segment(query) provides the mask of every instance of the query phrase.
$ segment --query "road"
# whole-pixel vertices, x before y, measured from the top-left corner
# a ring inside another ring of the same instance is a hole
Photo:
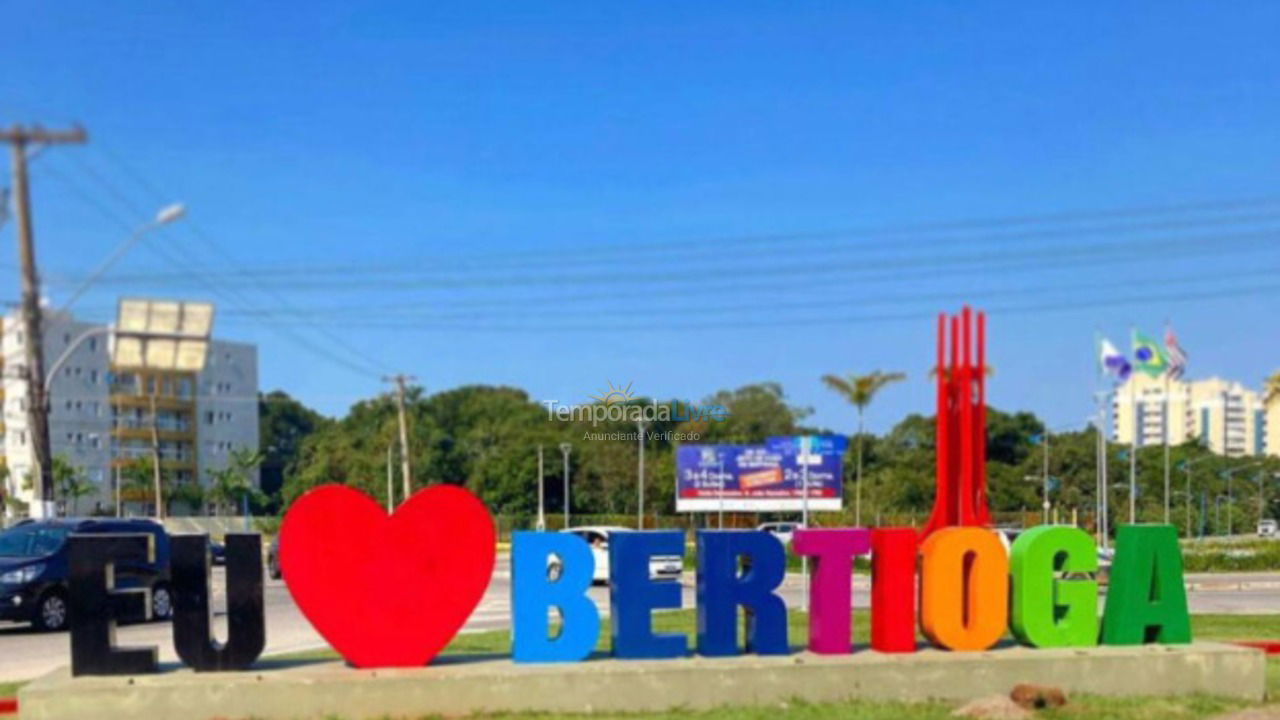
[[[1189,602],[1192,613],[1280,613],[1280,573],[1188,575]],[[33,678],[68,663],[69,642],[67,633],[46,634],[33,632],[23,625],[0,623],[0,680],[7,681]],[[324,642],[297,609],[282,582],[268,580],[264,592],[267,632],[267,655],[324,647]],[[507,555],[500,555],[488,591],[462,631],[469,632],[506,628],[510,623],[510,572]],[[162,662],[178,662],[173,649],[171,628],[167,622],[119,627],[117,634],[117,645],[157,646]],[[789,607],[800,607],[804,596],[801,578],[793,573],[784,584],[782,594]],[[869,584],[865,575],[854,578],[854,605],[860,608],[867,608]],[[608,613],[608,588],[593,587],[589,593],[604,613]],[[690,576],[683,587],[683,607],[693,608],[695,598]],[[214,595],[215,608],[223,602],[221,569],[215,570]],[[220,620],[214,624],[220,633],[226,629]]]

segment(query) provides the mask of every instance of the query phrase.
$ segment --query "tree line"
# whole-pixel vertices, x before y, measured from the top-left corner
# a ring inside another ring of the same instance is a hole
[[[636,514],[638,449],[635,441],[583,440],[591,434],[635,433],[634,423],[592,423],[556,418],[519,388],[473,385],[430,394],[411,387],[406,400],[413,489],[442,481],[468,487],[497,514],[527,516],[537,512],[538,446],[544,450],[543,476],[548,513],[562,509],[561,443],[570,444],[571,511],[575,514]],[[861,498],[861,515],[865,524],[887,516],[923,516],[932,507],[934,484],[934,428],[932,415],[909,414],[883,435],[807,424],[812,410],[791,404],[778,383],[759,383],[713,393],[701,402],[729,410],[723,422],[701,419],[652,423],[646,430],[657,435],[645,447],[646,513],[674,514],[674,444],[664,439],[668,433],[698,436],[698,443],[761,443],[768,436],[839,433],[852,436],[843,466],[848,522],[853,520],[855,498]],[[384,505],[387,500],[387,458],[391,458],[393,501],[402,500],[395,398],[389,394],[359,401],[341,418],[326,418],[279,391],[263,395],[260,404],[264,485],[273,491],[265,506],[278,512],[308,489],[331,481],[357,487]],[[1192,531],[1218,532],[1229,514],[1238,533],[1261,516],[1275,517],[1280,489],[1272,480],[1280,461],[1219,457],[1192,441],[1171,448],[1171,520],[1185,531],[1189,508]],[[987,418],[987,476],[991,509],[997,513],[1038,512],[1041,504],[1045,423],[1032,413],[989,408]],[[1091,515],[1096,498],[1097,436],[1095,427],[1052,435],[1048,468],[1051,503],[1068,519],[1072,510]],[[1149,522],[1163,519],[1164,491],[1163,447],[1137,449],[1138,519]],[[1107,443],[1113,523],[1128,520],[1128,447]],[[826,383],[859,407],[860,388],[850,379]],[[650,403],[650,398],[633,398],[627,402]],[[1191,493],[1185,492],[1188,471],[1191,476]],[[860,485],[858,453],[862,453]]]

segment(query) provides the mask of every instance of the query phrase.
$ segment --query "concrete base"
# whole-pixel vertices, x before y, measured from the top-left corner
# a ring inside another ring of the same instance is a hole
[[[1257,700],[1264,698],[1265,656],[1258,650],[1210,643],[1185,646],[1107,647],[1076,650],[1034,650],[1012,647],[979,653],[952,653],[926,649],[910,655],[888,655],[867,651],[845,656],[821,656],[804,653],[781,657],[689,658],[667,661],[621,661],[606,658],[566,665],[515,665],[504,657],[451,656],[423,669],[353,670],[338,662],[264,662],[253,672],[195,674],[179,668],[149,676],[70,678],[65,668],[29,684],[18,693],[22,720],[100,720],[107,718],[174,720],[221,717],[262,719],[414,717],[433,714],[449,716],[501,711],[585,712],[656,710],[770,703],[796,698],[817,702],[856,698],[914,700],[937,699],[960,700],[1007,692],[1018,682],[1052,684],[1070,693],[1157,696],[1203,693]]]

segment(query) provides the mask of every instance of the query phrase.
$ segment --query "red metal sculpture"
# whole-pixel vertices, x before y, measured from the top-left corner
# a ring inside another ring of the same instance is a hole
[[[985,315],[981,312],[976,312],[976,338],[970,310],[966,305],[960,315],[949,317],[949,364],[946,357],[948,316],[942,312],[938,318],[936,379],[937,383],[936,452],[936,491],[934,507],[921,535],[922,539],[934,531],[948,526],[980,526],[991,525],[986,490],[985,457],[985,397],[984,393],[985,363]]]

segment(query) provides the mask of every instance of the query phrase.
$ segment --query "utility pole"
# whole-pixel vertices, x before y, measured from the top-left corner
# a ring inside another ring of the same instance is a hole
[[[6,130],[0,130],[0,139],[10,144],[12,171],[12,191],[21,278],[21,306],[25,353],[24,375],[26,382],[28,429],[33,451],[35,501],[32,506],[33,517],[49,517],[53,515],[54,492],[52,474],[52,456],[48,420],[48,404],[44,386],[43,341],[39,281],[34,250],[33,227],[27,171],[27,149],[29,145],[77,144],[86,142],[86,134],[80,127],[65,131],[51,131],[35,126],[27,128],[15,125]]]
[[[394,383],[396,387],[396,396],[398,413],[399,435],[401,458],[403,501],[407,501],[411,492],[411,473],[407,423],[405,407],[406,383],[415,381],[416,377],[410,375],[399,374],[382,378],[386,382]]]

